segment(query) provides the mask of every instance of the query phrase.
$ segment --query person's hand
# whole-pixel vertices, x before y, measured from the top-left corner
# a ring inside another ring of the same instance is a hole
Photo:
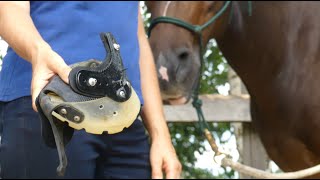
[[[182,168],[181,164],[177,157],[176,152],[172,144],[170,139],[168,138],[167,140],[163,139],[157,139],[153,140],[151,144],[150,155],[150,159],[152,170],[152,178],[155,179],[162,179],[163,177],[163,171],[165,174],[167,179],[179,179],[180,177],[181,172]]]
[[[39,49],[32,59],[31,63],[32,65],[32,81],[31,86],[32,102],[32,106],[35,111],[37,111],[36,104],[35,106],[35,101],[40,92],[48,83],[50,79],[51,78],[56,74],[58,74],[63,81],[69,84],[68,80],[68,76],[71,70],[71,69],[65,62],[60,55],[59,55],[55,52],[48,46],[45,45],[39,48]]]

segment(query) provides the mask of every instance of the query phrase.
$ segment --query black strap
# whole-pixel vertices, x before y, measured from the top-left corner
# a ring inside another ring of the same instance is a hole
[[[75,130],[64,123],[58,120],[54,120],[51,114],[54,108],[49,104],[51,103],[44,103],[51,101],[46,99],[50,97],[48,97],[42,91],[36,100],[36,105],[40,116],[41,122],[41,133],[43,138],[46,145],[52,148],[57,148],[59,159],[59,165],[57,168],[57,173],[59,176],[63,176],[65,172],[65,170],[67,166],[67,159],[65,151],[65,146],[70,140],[73,134],[74,131]],[[42,107],[46,105],[49,110],[47,111],[43,111],[40,105],[41,103]]]

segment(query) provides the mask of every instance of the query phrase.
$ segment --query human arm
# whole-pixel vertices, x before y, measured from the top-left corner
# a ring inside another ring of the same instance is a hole
[[[152,168],[152,178],[163,178],[162,171],[163,169],[166,175],[166,178],[180,178],[181,168],[182,167],[176,155],[176,153],[171,141],[169,130],[164,117],[163,108],[158,81],[156,73],[156,70],[153,58],[152,53],[148,40],[147,40],[142,18],[139,11],[138,29],[138,33],[140,50],[140,66],[141,78],[142,92],[144,100],[144,105],[142,111],[142,117],[151,138],[150,160]]]
[[[37,30],[34,24],[30,15],[30,1],[0,1],[0,35],[8,44],[18,55],[27,61],[31,63],[32,67],[32,74],[31,91],[33,102],[32,106],[36,112],[35,100],[38,95],[43,88],[49,81],[49,80],[53,75],[58,74],[64,82],[68,83],[68,76],[71,69],[57,53],[52,50],[49,44],[44,41],[40,34]]]

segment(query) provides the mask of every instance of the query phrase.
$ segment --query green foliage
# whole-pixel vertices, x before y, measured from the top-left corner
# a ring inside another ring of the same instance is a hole
[[[204,56],[205,60],[204,65],[204,70],[202,74],[202,80],[200,83],[200,94],[206,94],[219,93],[217,89],[218,86],[224,86],[227,82],[228,69],[228,65],[222,54],[216,45],[215,40],[210,40],[207,46],[207,50]]]
[[[207,150],[205,146],[206,139],[200,131],[197,123],[168,123],[168,127],[169,127],[173,144],[177,152],[178,157],[182,164],[183,168],[182,177],[186,179],[201,178],[220,178],[218,177],[230,178],[234,176],[234,170],[229,170],[222,168],[225,174],[220,174],[219,177],[214,176],[212,173],[205,169],[200,169],[194,166],[197,160],[195,156],[195,152],[202,154]],[[209,127],[212,131],[218,143],[222,144],[229,140],[228,139],[224,140],[221,139],[223,133],[230,130],[230,123],[208,123]]]
[[[150,24],[150,18],[151,14],[147,11],[147,7],[145,6],[143,1],[141,1],[140,8],[141,12],[143,15],[144,25],[146,33],[148,32],[149,22]]]
[[[182,177],[186,179],[201,179],[228,178],[234,178],[234,171],[230,169],[222,168],[220,169],[222,173],[219,172],[218,176],[213,175],[212,172],[207,169],[202,169],[195,167],[197,160],[195,153],[203,154],[206,150],[206,140],[202,133],[201,133],[197,123],[167,123],[170,130],[171,136],[172,141],[177,153],[178,157],[182,164],[183,168]],[[223,56],[212,39],[207,46],[207,51],[204,56],[205,60],[204,67],[205,71],[203,72],[202,79],[200,83],[200,94],[209,94],[218,93],[217,86],[224,86],[227,82],[227,76],[228,66]],[[216,142],[222,144],[229,140],[222,140],[221,138],[223,133],[227,131],[231,131],[230,123],[208,123],[209,127],[215,137]],[[148,13],[146,7],[142,2],[141,6],[142,12],[144,16],[144,22],[146,33],[149,26],[150,17],[150,13]],[[196,110],[193,111],[196,113]]]

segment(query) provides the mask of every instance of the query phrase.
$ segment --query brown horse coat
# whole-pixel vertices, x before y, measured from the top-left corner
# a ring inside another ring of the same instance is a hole
[[[320,164],[320,54],[320,2],[309,2],[287,1],[269,2],[256,1],[252,3],[252,15],[249,17],[247,2],[232,2],[233,14],[230,13],[231,7],[212,25],[204,31],[204,43],[208,42],[209,38],[216,38],[219,47],[229,63],[241,78],[246,86],[251,97],[251,111],[253,124],[257,131],[270,158],[284,171],[294,171]],[[170,24],[159,24],[152,31],[150,42],[158,68],[165,65],[170,81],[164,81],[160,73],[159,79],[163,94],[167,97],[179,97],[188,93],[181,93],[190,90],[190,84],[198,77],[194,75],[199,73],[198,42],[194,35],[183,28]],[[166,9],[166,16],[178,18],[193,24],[202,24],[212,17],[223,4],[222,2],[173,2]],[[167,1],[147,4],[153,18],[162,15]],[[185,52],[184,59],[180,56]]]

